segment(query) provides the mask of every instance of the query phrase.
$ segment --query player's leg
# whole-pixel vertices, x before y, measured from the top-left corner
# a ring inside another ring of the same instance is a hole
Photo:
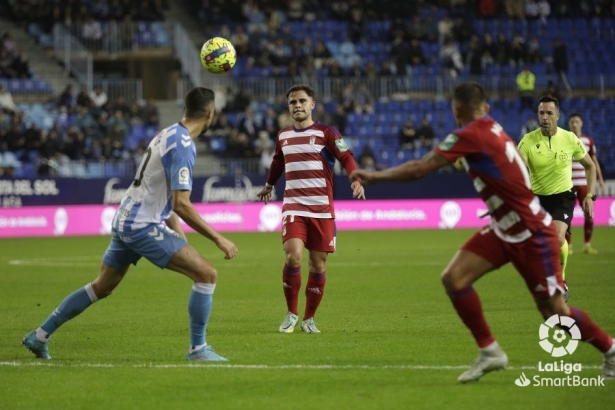
[[[487,227],[469,239],[455,255],[442,274],[442,282],[459,317],[472,334],[479,348],[479,356],[470,368],[459,376],[458,380],[463,383],[477,380],[488,372],[505,368],[508,362],[508,358],[495,340],[485,319],[480,300],[472,285],[475,281],[488,272],[508,262],[503,250],[500,239]]]
[[[548,229],[544,231],[536,233],[532,239],[527,241],[523,245],[511,246],[511,261],[523,277],[543,318],[547,319],[555,314],[571,317],[575,320],[581,334],[581,340],[589,342],[605,355],[604,368],[605,377],[615,378],[615,347],[613,338],[592,321],[588,315],[580,309],[568,306],[563,296],[564,290],[564,284],[561,275],[561,267],[559,263],[558,247],[559,243],[553,230]]]
[[[336,231],[334,219],[319,219],[315,218],[310,220],[310,227],[306,247],[310,250],[309,257],[309,273],[308,280],[305,291],[306,299],[306,306],[302,323],[302,330],[308,333],[320,333],[314,321],[314,317],[324,295],[326,280],[326,262],[328,254],[335,252],[336,242]]]
[[[41,326],[24,337],[22,343],[39,358],[50,359],[47,344],[51,335],[66,322],[83,312],[93,303],[110,295],[124,277],[131,263],[135,263],[141,257],[117,239],[112,239],[110,244],[104,255],[98,277],[92,282],[68,295],[44,322]]]
[[[589,254],[597,254],[597,250],[591,247],[591,240],[593,232],[594,225],[593,218],[589,217],[586,214],[584,217],[584,253]],[[577,196],[579,204],[582,208],[583,202],[587,195],[587,186],[577,186]]]
[[[279,332],[284,333],[292,333],[298,321],[298,299],[302,281],[301,268],[303,253],[307,239],[307,231],[306,218],[291,215],[283,217],[282,226],[282,233],[283,247],[285,254],[285,262],[282,274],[282,282],[283,291],[287,306],[287,314],[279,328]]]
[[[152,229],[153,235],[144,235],[136,245],[145,258],[161,268],[166,268],[182,274],[186,276],[193,281],[188,303],[188,307],[190,330],[190,344],[187,359],[193,361],[227,361],[227,359],[215,353],[206,341],[206,330],[213,304],[213,296],[216,285],[217,271],[210,262],[206,259],[191,245],[169,228],[163,225],[153,225],[147,230]]]

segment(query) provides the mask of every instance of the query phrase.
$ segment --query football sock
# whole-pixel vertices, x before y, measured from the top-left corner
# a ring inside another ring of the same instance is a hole
[[[612,344],[610,348],[607,352],[604,353],[607,355],[611,355],[615,354],[615,339],[613,339],[612,342]]]
[[[298,315],[298,297],[301,286],[301,267],[290,267],[285,264],[283,270],[283,289],[287,305],[288,312]]]
[[[480,351],[488,355],[493,355],[496,353],[500,353],[502,350],[497,341],[494,341],[494,342],[490,344],[487,346],[480,348]]]
[[[581,334],[581,340],[590,343],[604,354],[613,348],[613,339],[603,330],[596,324],[591,319],[583,310],[574,307],[570,307],[571,317],[575,320]]]
[[[189,297],[188,308],[190,319],[190,345],[194,347],[205,345],[206,327],[210,316],[213,300],[213,295],[216,283],[194,283]]]
[[[585,218],[584,223],[584,238],[585,246],[589,246],[591,241],[593,231],[594,221],[593,223],[593,218]]]
[[[310,271],[305,291],[306,299],[306,308],[304,314],[303,320],[314,317],[316,311],[323,297],[326,280],[326,275],[324,272],[320,274],[311,272]]]
[[[40,327],[46,334],[45,339],[47,339],[63,324],[81,313],[93,303],[97,301],[98,299],[92,288],[91,284],[88,284],[81,288],[75,291],[63,300],[62,302],[46,320]],[[44,334],[37,330],[37,339]]]
[[[568,243],[564,242],[560,249],[560,256],[562,275],[562,277],[565,281],[566,277],[566,273],[565,272],[567,263],[568,253]]]
[[[450,299],[459,317],[471,332],[479,348],[484,348],[492,344],[495,340],[484,317],[480,299],[472,286],[455,292],[447,292]]]

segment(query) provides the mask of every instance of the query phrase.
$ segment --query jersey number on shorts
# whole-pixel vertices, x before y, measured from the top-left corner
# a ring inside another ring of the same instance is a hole
[[[151,147],[148,147],[146,154],[140,165],[139,169],[137,172],[138,177],[134,180],[133,184],[136,188],[140,186],[144,175],[145,169],[150,159],[151,155],[152,152]]]

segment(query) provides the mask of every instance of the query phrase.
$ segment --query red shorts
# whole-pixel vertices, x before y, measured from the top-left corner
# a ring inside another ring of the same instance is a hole
[[[498,268],[510,261],[524,279],[529,290],[535,297],[544,298],[552,296],[558,288],[562,294],[564,289],[564,282],[561,275],[560,254],[560,247],[555,228],[551,225],[543,230],[535,233],[528,239],[519,243],[509,243],[502,240],[488,227],[476,233],[461,248],[476,254],[490,262]]]
[[[284,242],[289,239],[294,238],[302,239],[307,249],[315,251],[329,252],[330,253],[335,252],[336,244],[336,231],[335,220],[330,218],[312,218],[293,215],[289,215],[282,218],[282,241]]]

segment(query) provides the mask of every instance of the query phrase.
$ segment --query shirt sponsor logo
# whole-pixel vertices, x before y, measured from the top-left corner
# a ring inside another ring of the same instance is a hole
[[[345,141],[344,142],[343,138],[341,138],[334,141],[337,147],[340,152],[344,152],[349,150],[349,148]]]
[[[449,134],[445,139],[445,140],[441,142],[438,148],[443,151],[447,151],[451,149],[457,142],[459,138],[455,135],[453,134]]]

